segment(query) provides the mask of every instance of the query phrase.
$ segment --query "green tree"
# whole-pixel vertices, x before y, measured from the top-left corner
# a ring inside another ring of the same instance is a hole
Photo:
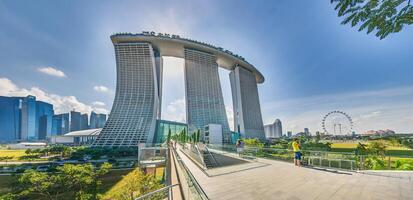
[[[367,35],[375,30],[375,35],[381,39],[385,38],[391,33],[396,33],[402,30],[404,26],[413,24],[413,7],[410,0],[331,0],[331,3],[336,4],[335,8],[338,12],[338,17],[345,17],[341,24],[351,24],[351,27],[358,26],[358,32],[367,29]]]
[[[66,164],[63,166],[57,168],[57,173],[53,173],[49,174],[44,172],[40,172],[33,170],[26,170],[23,174],[19,176],[17,182],[18,182],[17,187],[15,190],[15,195],[24,199],[40,197],[51,200],[57,200],[63,193],[66,195],[73,195],[73,199],[84,200],[93,200],[98,199],[98,187],[101,183],[99,179],[110,170],[111,166],[109,163],[105,163],[98,169],[94,168],[91,164],[78,165]]]
[[[55,175],[49,175],[44,172],[38,172],[32,169],[28,169],[18,179],[19,187],[21,192],[17,194],[21,197],[30,196],[40,196],[50,200],[57,199],[58,195],[64,191],[62,186],[63,186],[62,182],[59,176]]]
[[[373,141],[369,143],[368,147],[370,152],[374,155],[380,156],[383,160],[384,159],[387,146],[385,142],[381,140],[377,141]]]
[[[197,130],[196,141],[197,143],[200,142],[200,129]]]
[[[105,200],[117,199],[118,200],[132,200],[138,197],[147,193],[163,187],[159,180],[158,180],[151,174],[144,174],[141,169],[137,168],[122,178],[122,180],[113,188],[108,191],[102,199]],[[156,196],[151,196],[151,199],[164,199],[164,196],[158,196],[154,195]],[[158,194],[161,195],[163,194]]]
[[[260,140],[256,138],[252,138],[250,139],[244,139],[244,142],[246,146],[259,147],[261,148],[264,147],[264,143],[260,142]]]
[[[171,139],[171,129],[169,128],[167,137],[167,141],[166,141],[168,146],[169,146]]]

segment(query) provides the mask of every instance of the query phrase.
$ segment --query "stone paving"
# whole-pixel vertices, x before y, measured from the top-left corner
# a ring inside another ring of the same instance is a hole
[[[267,164],[266,166],[239,171],[216,176],[209,177],[187,157],[182,152],[178,151],[182,159],[191,171],[210,199],[255,199],[287,199],[285,200],[314,199],[326,200],[335,199],[345,199],[354,200],[359,199],[366,200],[370,199],[396,200],[398,199],[413,200],[413,179],[409,178],[410,174],[406,174],[403,172],[398,173],[398,177],[384,176],[380,173],[374,174],[369,174],[346,172],[332,172],[316,170],[316,169],[297,167],[290,163],[264,159],[259,159],[258,162]]]

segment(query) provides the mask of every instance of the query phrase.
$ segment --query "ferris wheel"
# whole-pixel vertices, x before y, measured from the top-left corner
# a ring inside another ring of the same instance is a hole
[[[322,122],[322,127],[324,131],[325,134],[340,135],[348,135],[352,134],[353,126],[353,122],[351,117],[346,113],[342,111],[331,111],[324,116]]]

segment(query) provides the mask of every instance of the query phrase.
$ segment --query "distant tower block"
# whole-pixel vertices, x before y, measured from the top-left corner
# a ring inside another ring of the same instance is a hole
[[[118,42],[116,36],[112,36],[111,38],[115,47],[117,71],[117,81],[116,94],[113,106],[107,122],[102,130],[100,134],[94,142],[92,146],[136,146],[140,143],[152,143],[154,135],[157,115],[159,117],[160,101],[160,72],[162,68],[158,53],[153,49],[150,43],[129,41]]]
[[[210,124],[222,124],[223,142],[226,143],[230,142],[230,131],[226,114],[218,72],[218,66],[216,61],[216,57],[212,54],[196,50],[189,49],[185,49],[185,79],[186,95],[187,117],[187,122],[190,127],[193,126],[203,131],[204,127]]]
[[[235,131],[240,132],[242,137],[249,138],[258,138],[264,140],[265,138],[264,128],[262,118],[260,107],[258,92],[257,83],[255,76],[252,72],[246,69],[239,66],[235,66],[235,69],[229,74],[230,78],[232,94],[233,102],[234,121],[234,125]]]

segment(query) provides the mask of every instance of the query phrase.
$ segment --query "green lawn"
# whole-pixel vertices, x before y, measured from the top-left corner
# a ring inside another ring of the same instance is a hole
[[[4,157],[9,156],[14,157],[10,160],[16,161],[20,159],[19,158],[26,155],[25,152],[25,150],[6,150],[2,149],[1,151],[0,149],[0,157]]]

